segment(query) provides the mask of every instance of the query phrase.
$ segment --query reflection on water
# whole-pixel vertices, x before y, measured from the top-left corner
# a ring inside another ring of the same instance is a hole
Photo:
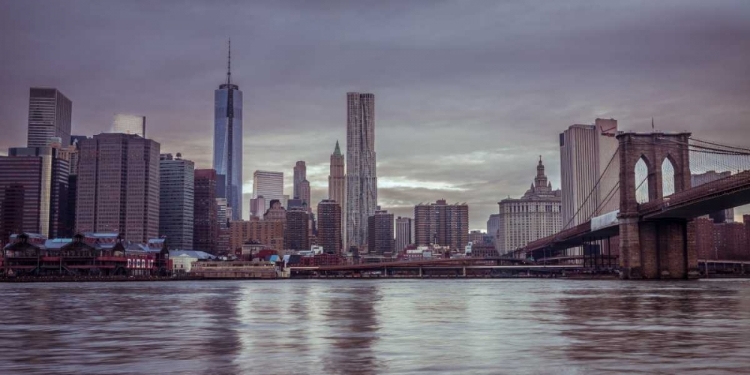
[[[290,280],[280,281],[0,284],[0,374],[94,373],[107,374],[157,373],[192,374],[343,374],[418,373],[477,374],[562,373],[567,374],[614,373],[747,374],[750,367],[750,282],[643,282],[534,280]]]

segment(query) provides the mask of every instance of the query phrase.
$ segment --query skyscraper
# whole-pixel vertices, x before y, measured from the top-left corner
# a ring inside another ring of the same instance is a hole
[[[445,200],[439,200],[431,204],[420,204],[415,206],[414,215],[415,234],[414,239],[416,245],[426,245],[435,244],[443,246],[448,246],[453,250],[462,250],[468,243],[469,224],[468,217],[468,205],[464,203],[460,204],[447,204]]]
[[[560,135],[562,206],[562,229],[566,229],[587,221],[593,216],[616,210],[619,206],[619,200],[612,191],[619,180],[619,159],[613,156],[619,146],[615,136],[617,132],[617,121],[613,119],[601,119],[597,118],[594,125],[572,125]]]
[[[80,159],[79,163],[76,226],[79,232],[94,231],[120,232],[127,241],[145,242],[158,236],[159,226],[159,158],[160,144],[152,140],[133,135],[113,133],[103,133],[80,142]]]
[[[299,185],[300,196],[299,198],[302,202],[303,206],[305,206],[308,211],[312,213],[311,195],[311,191],[310,184],[308,180],[303,180]]]
[[[168,246],[173,249],[193,249],[194,213],[194,190],[195,186],[194,179],[194,165],[193,161],[182,159],[180,152],[174,157],[170,154],[162,154],[160,158],[160,227],[159,231],[160,235],[165,236]]]
[[[349,92],[347,96],[347,121],[346,190],[346,231],[347,246],[362,246],[367,244],[368,240],[367,229],[368,217],[374,215],[377,205],[377,186],[374,118],[374,109],[375,103],[374,94]]]
[[[346,236],[346,201],[345,197],[346,191],[346,180],[344,168],[344,157],[340,151],[339,142],[337,141],[333,152],[330,157],[330,168],[328,180],[328,198],[337,202],[341,207],[341,224],[342,236],[341,234],[342,246],[347,243]]]
[[[121,114],[117,114],[114,116],[111,133],[116,133],[131,134],[138,135],[145,138],[146,128],[146,117],[144,116]]]
[[[193,249],[216,254],[219,235],[218,206],[216,203],[216,197],[217,175],[216,171],[212,169],[196,169],[194,173],[194,212]]]
[[[297,161],[294,167],[293,172],[293,197],[291,198],[298,199],[302,199],[301,192],[301,183],[306,180],[306,165],[304,161]]]
[[[69,156],[58,147],[24,147],[24,148],[9,148],[9,156],[0,156],[0,237],[0,241],[7,241],[10,234],[26,232],[37,233],[47,237],[71,236],[72,229],[67,225]]]
[[[215,92],[214,152],[213,161],[213,166],[217,174],[225,176],[226,186],[226,196],[228,204],[232,209],[232,220],[240,220],[242,216],[242,162],[243,158],[242,119],[242,93],[237,85],[231,83],[231,44],[230,44],[226,83],[220,85]]]
[[[413,219],[406,217],[398,217],[396,220],[396,241],[395,252],[401,252],[408,246],[412,244],[412,231]]]
[[[72,110],[72,102],[59,91],[54,88],[32,88],[31,87],[30,91],[27,144],[28,147],[44,147],[48,145],[49,138],[55,137],[59,137],[62,145],[68,145],[70,141]]]
[[[341,207],[339,203],[333,200],[327,199],[322,201],[317,205],[318,225],[318,244],[323,246],[323,251],[327,253],[331,253],[340,254],[342,243],[341,232]]]
[[[269,209],[272,200],[279,200],[285,206],[283,190],[284,181],[283,176],[283,172],[277,172],[256,170],[253,175],[253,198],[263,197],[265,200],[265,210]]]
[[[393,255],[394,251],[394,215],[389,213],[385,210],[376,210],[375,214],[369,217],[368,218],[368,252],[371,254],[383,255],[388,253]]]
[[[293,208],[286,211],[286,225],[284,239],[285,245],[285,249],[294,250],[309,250],[310,247],[308,223],[309,219],[309,213],[305,210],[301,208]]]

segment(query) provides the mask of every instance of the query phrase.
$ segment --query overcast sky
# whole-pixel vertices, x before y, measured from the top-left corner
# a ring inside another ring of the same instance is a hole
[[[147,136],[161,143],[163,152],[180,152],[200,168],[211,168],[214,90],[225,80],[227,39],[232,38],[232,77],[244,93],[244,193],[248,205],[254,169],[284,171],[289,194],[294,161],[306,160],[314,204],[327,196],[328,161],[337,139],[346,147],[346,91],[372,92],[376,98],[376,150],[380,206],[399,215],[413,216],[413,204],[441,199],[470,204],[471,228],[482,229],[500,199],[522,195],[532,181],[541,154],[554,188],[560,187],[558,133],[573,123],[590,124],[598,117],[618,119],[621,130],[648,130],[653,116],[658,130],[691,130],[697,137],[750,147],[750,1],[547,1],[543,2],[335,1],[264,2],[226,1],[0,1],[0,150],[25,145],[29,86],[58,87],[73,103],[73,134],[92,135],[109,129],[114,113],[133,113],[147,116]]]

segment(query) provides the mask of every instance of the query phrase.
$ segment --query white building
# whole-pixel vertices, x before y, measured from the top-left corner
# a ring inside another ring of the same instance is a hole
[[[544,166],[540,157],[537,169],[537,174],[530,189],[519,199],[505,199],[499,202],[499,221],[496,247],[501,254],[505,254],[525,245],[530,242],[556,233],[561,230],[561,190],[553,190],[544,173]]]
[[[264,211],[269,209],[270,207],[271,200],[277,199],[281,202],[283,207],[286,207],[286,202],[289,196],[285,196],[283,192],[284,186],[284,179],[283,172],[264,171],[256,170],[253,175],[253,193],[252,198],[263,197],[265,206]]]

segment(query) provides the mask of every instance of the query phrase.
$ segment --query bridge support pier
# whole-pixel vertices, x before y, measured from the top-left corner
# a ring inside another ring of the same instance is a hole
[[[620,227],[620,242],[622,278],[627,279],[678,279],[697,278],[698,272],[697,250],[695,244],[693,224],[683,220],[659,221],[649,221],[639,222],[637,217],[632,218],[623,218]]]

